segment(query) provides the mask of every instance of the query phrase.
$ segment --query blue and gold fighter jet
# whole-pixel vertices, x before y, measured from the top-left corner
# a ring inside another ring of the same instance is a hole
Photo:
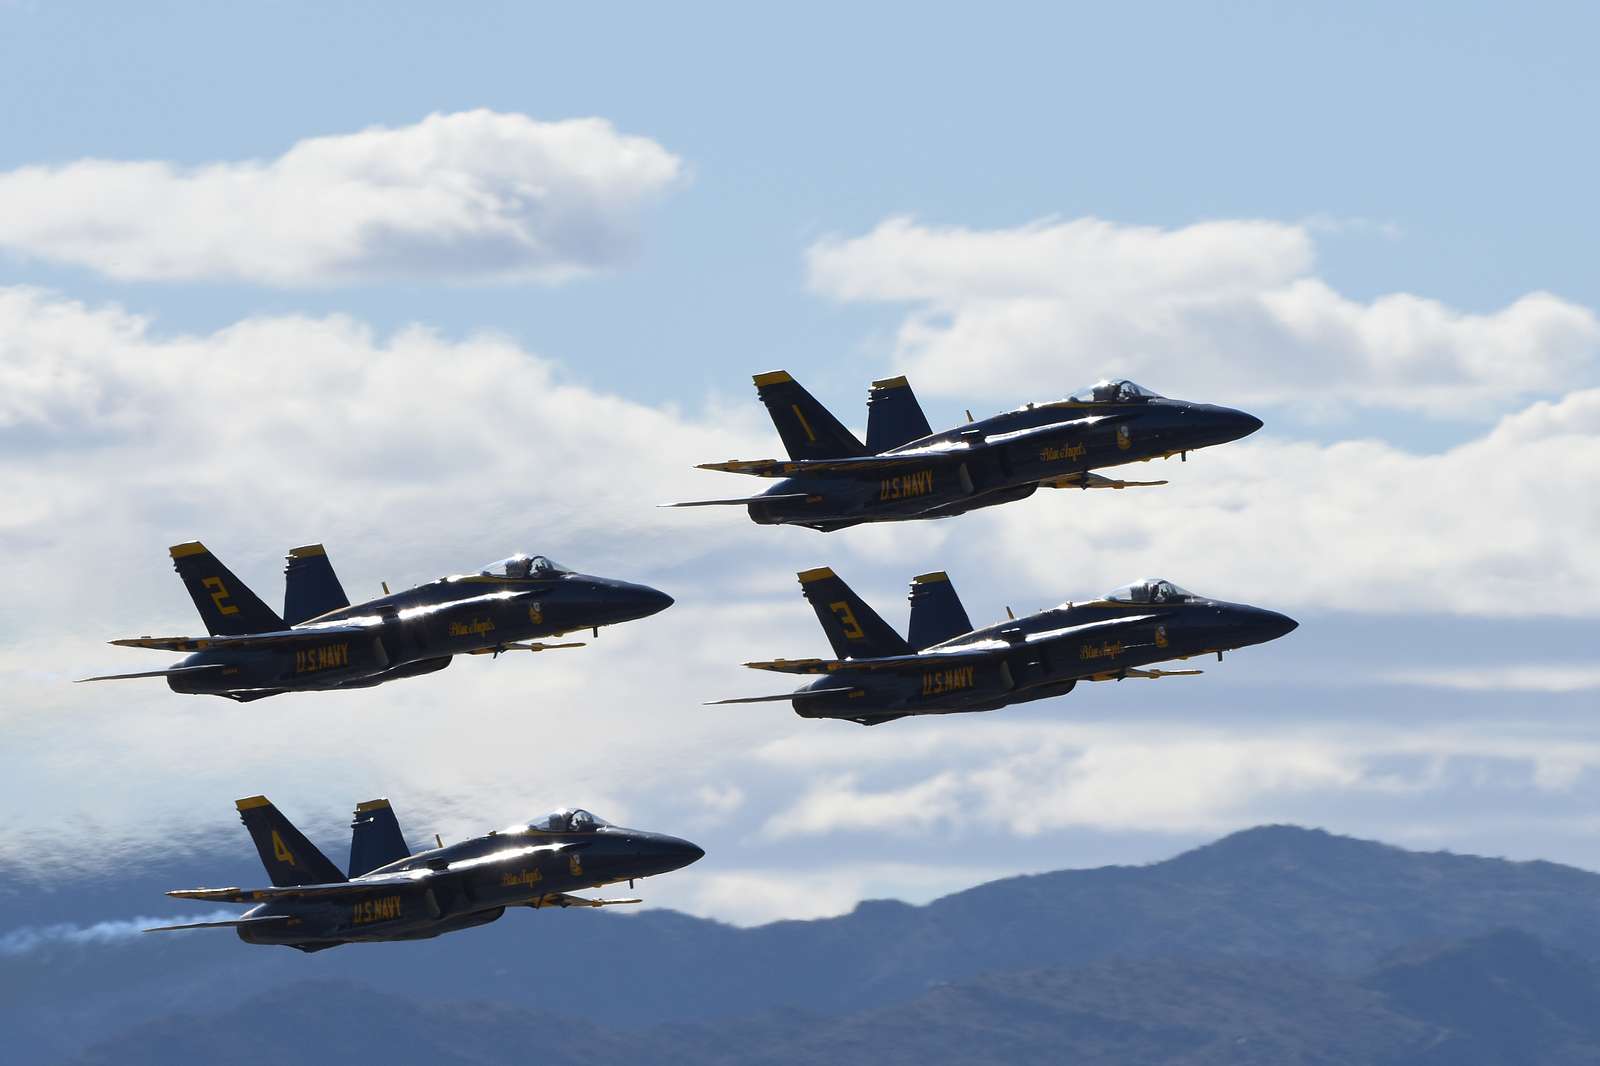
[[[456,844],[411,853],[387,799],[370,801],[355,807],[348,874],[342,873],[262,795],[236,801],[237,808],[272,882],[272,888],[204,888],[170,891],[169,897],[256,905],[236,919],[156,927],[146,932],[232,927],[246,943],[283,945],[311,952],[349,943],[423,939],[496,921],[508,907],[594,907],[641,902],[637,899],[595,899],[570,893],[667,873],[695,862],[705,853],[693,843],[672,836],[616,827],[582,809],[561,809],[533,821]]]
[[[1032,496],[1039,487],[1083,489],[1163,485],[1166,481],[1127,481],[1104,476],[1093,471],[1157,458],[1186,457],[1187,452],[1240,439],[1263,425],[1256,417],[1229,408],[1164,398],[1127,380],[1102,382],[1062,400],[1026,406],[934,434],[905,377],[873,382],[868,401],[867,439],[865,445],[784,370],[753,377],[790,458],[703,463],[699,468],[778,479],[774,487],[756,496],[668,504],[673,507],[743,505],[758,524],[793,524],[827,532],[863,523],[947,517]]]
[[[827,567],[801,572],[798,579],[832,645],[835,657],[745,663],[750,668],[817,677],[791,694],[714,701],[720,703],[791,702],[797,715],[810,718],[838,718],[869,726],[912,715],[981,711],[1070,693],[1078,682],[1193,675],[1202,671],[1150,669],[1152,664],[1224,652],[1274,640],[1297,628],[1295,620],[1271,611],[1196,595],[1162,579],[1150,579],[1125,586],[1103,596],[974,629],[946,573],[923,574],[912,581],[908,639],[894,630]]]
[[[579,647],[581,643],[545,644],[540,639],[648,617],[673,604],[672,597],[647,586],[576,573],[540,555],[517,554],[468,574],[448,577],[351,606],[320,544],[292,549],[286,565],[285,615],[279,617],[198,541],[171,547],[172,560],[207,628],[209,637],[139,637],[111,641],[115,645],[189,654],[182,662],[164,669],[83,679],[93,681],[163,676],[175,692],[217,695],[244,702],[286,692],[368,687],[445,668],[453,655]]]

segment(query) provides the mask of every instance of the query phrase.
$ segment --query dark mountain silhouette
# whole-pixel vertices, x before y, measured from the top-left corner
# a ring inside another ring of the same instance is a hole
[[[1292,827],[1251,829],[1152,866],[1076,870],[997,881],[920,906],[873,900],[838,918],[741,929],[671,913],[513,912],[492,926],[417,944],[346,947],[308,957],[286,950],[247,947],[227,933],[177,934],[86,946],[59,942],[0,958],[0,1021],[36,1062],[70,1054],[146,1023],[162,1026],[181,1013],[198,1033],[265,996],[294,995],[307,982],[373,999],[374,1012],[396,997],[413,1013],[432,998],[446,1014],[473,1000],[499,1025],[520,1026],[530,1010],[574,1026],[585,1019],[611,1035],[648,1029],[662,1042],[675,1024],[781,1035],[780,1018],[805,1019],[799,1035],[837,1031],[872,1012],[902,1010],[958,987],[975,997],[996,996],[993,1010],[1035,1010],[1007,980],[1023,972],[1048,971],[1064,981],[1097,966],[1142,966],[1148,982],[1157,974],[1236,973],[1256,981],[1265,962],[1290,967],[1309,981],[1337,984],[1341,997],[1392,997],[1394,1024],[1470,1034],[1469,1019],[1440,1014],[1444,1006],[1403,990],[1403,975],[1417,971],[1420,990],[1437,989],[1419,945],[1478,945],[1449,964],[1459,979],[1490,950],[1475,940],[1508,928],[1571,953],[1519,973],[1510,954],[1485,969],[1525,990],[1533,973],[1581,998],[1580,966],[1600,957],[1600,876],[1556,865],[1413,851]],[[151,905],[104,909],[116,891],[102,879],[81,889],[98,907],[74,907],[74,882],[52,883],[51,914],[76,914],[78,922],[178,910],[152,890]],[[1559,1046],[1589,1039],[1572,1009],[1531,991],[1530,1003],[1556,1012],[1529,1022]],[[35,886],[15,877],[0,887],[13,913]],[[124,882],[172,887],[174,876],[139,868]],[[188,856],[181,865],[202,868],[204,856]],[[1493,984],[1468,986],[1494,999]],[[1373,985],[1381,972],[1400,985]]]

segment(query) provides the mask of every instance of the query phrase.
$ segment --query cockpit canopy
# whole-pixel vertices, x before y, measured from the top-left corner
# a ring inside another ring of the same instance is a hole
[[[519,554],[488,564],[479,571],[482,576],[517,578],[556,577],[572,572],[570,569],[542,555]]]
[[[567,832],[590,832],[601,827],[609,826],[610,823],[586,810],[562,808],[551,812],[529,822],[524,828],[529,831],[552,832],[562,833]]]
[[[1079,403],[1135,403],[1163,397],[1129,380],[1123,379],[1115,381],[1104,380],[1072,394],[1069,401]]]
[[[1199,598],[1192,593],[1166,580],[1152,578],[1120,587],[1107,595],[1105,599],[1113,602],[1137,604],[1162,604],[1183,602]]]

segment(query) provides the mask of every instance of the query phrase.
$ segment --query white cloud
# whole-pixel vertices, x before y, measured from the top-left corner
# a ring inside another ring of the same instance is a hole
[[[1350,405],[1477,416],[1502,410],[1518,397],[1594,382],[1600,323],[1591,310],[1546,293],[1529,293],[1493,314],[1471,314],[1419,296],[1395,293],[1365,303],[1343,296],[1314,274],[1314,243],[1308,226],[1249,220],[1207,222],[1171,230],[1085,218],[994,230],[931,226],[893,217],[859,238],[824,238],[808,251],[811,284],[838,300],[901,303],[912,306],[898,333],[894,364],[930,393],[1010,402],[1051,397],[1102,376],[1127,376],[1170,395],[1240,406],[1261,403],[1287,404],[1315,414]]]
[[[767,752],[767,760],[793,771],[812,770],[811,787],[771,815],[764,828],[776,838],[789,840],[848,832],[894,833],[960,839],[1006,835],[1027,838],[1064,831],[1213,834],[1241,825],[1281,820],[1286,808],[1363,798],[1387,807],[1398,797],[1415,806],[1453,795],[1467,782],[1472,789],[1503,788],[1526,799],[1571,790],[1587,775],[1600,770],[1600,746],[1529,732],[1517,734],[1497,725],[1453,726],[1447,730],[1378,726],[1329,728],[1311,723],[1245,732],[1226,727],[1157,722],[1135,732],[1122,725],[970,721],[921,725],[911,746],[879,737],[849,745],[791,745]],[[901,785],[863,786],[853,768],[865,760],[879,775],[913,775]]]
[[[89,268],[120,280],[242,280],[286,287],[397,279],[456,281],[557,281],[612,265],[629,256],[637,242],[638,212],[677,181],[683,170],[680,159],[649,138],[620,134],[603,118],[541,122],[523,115],[477,111],[430,116],[413,125],[306,139],[273,160],[250,160],[181,167],[165,162],[86,159],[59,166],[27,166],[0,174],[0,246],[43,260]]]
[[[1506,691],[1562,693],[1600,689],[1600,666],[1559,663],[1538,664],[1534,663],[1489,667],[1467,665],[1454,667],[1424,667],[1387,672],[1385,680],[1404,684],[1470,691]]]

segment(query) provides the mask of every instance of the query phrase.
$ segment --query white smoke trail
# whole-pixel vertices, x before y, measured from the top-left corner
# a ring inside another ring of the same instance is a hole
[[[54,944],[93,946],[120,943],[138,937],[144,929],[152,926],[228,920],[239,916],[239,911],[219,910],[200,915],[188,914],[172,917],[136,917],[128,919],[103,921],[87,925],[65,923],[39,926],[24,926],[0,935],[0,957],[17,957]]]

